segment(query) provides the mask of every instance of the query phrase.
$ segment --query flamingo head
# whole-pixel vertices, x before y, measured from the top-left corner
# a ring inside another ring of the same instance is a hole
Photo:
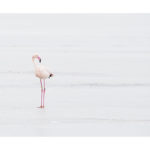
[[[41,57],[40,59],[39,55],[36,54],[32,56],[32,60],[34,61],[34,59],[38,59],[40,64],[41,62]]]

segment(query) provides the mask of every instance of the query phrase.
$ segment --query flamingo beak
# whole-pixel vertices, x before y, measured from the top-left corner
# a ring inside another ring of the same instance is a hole
[[[41,58],[38,56],[39,63],[41,63]]]

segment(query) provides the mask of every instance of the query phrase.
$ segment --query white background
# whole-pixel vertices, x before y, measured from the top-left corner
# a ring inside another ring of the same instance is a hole
[[[150,4],[149,0],[125,0],[127,1],[121,0],[106,0],[102,1],[98,0],[75,0],[77,1],[69,0],[57,0],[53,1],[47,0],[28,0],[24,1],[16,0],[4,0],[0,2],[0,13],[150,13]],[[91,138],[69,138],[71,137],[65,138],[57,138],[52,138],[0,138],[0,146],[2,150],[9,149],[23,149],[21,150],[28,149],[45,149],[43,150],[50,149],[63,149],[67,150],[73,149],[71,150],[78,149],[94,149],[94,150],[102,148],[103,150],[108,149],[113,149],[117,150],[122,149],[143,149],[145,150],[150,148],[149,143],[149,138],[95,138],[89,137]]]

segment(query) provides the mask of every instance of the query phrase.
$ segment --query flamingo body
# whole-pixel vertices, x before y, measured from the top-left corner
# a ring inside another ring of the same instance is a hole
[[[35,76],[41,79],[45,79],[49,77],[51,73],[50,72],[47,67],[46,67],[42,65],[37,65],[35,68]]]

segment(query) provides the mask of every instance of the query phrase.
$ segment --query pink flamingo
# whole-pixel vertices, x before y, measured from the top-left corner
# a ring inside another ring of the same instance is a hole
[[[48,68],[40,64],[35,63],[35,59],[38,59],[39,61],[39,63],[41,63],[41,59],[38,55],[34,55],[33,57],[32,55],[32,60],[34,64],[35,70],[35,76],[39,78],[40,79],[41,89],[41,106],[38,108],[44,108],[44,101],[46,88],[45,87],[45,79],[48,78],[52,77],[53,75],[48,69]],[[43,79],[43,83],[42,85],[42,81]],[[44,87],[43,85],[44,83]]]

